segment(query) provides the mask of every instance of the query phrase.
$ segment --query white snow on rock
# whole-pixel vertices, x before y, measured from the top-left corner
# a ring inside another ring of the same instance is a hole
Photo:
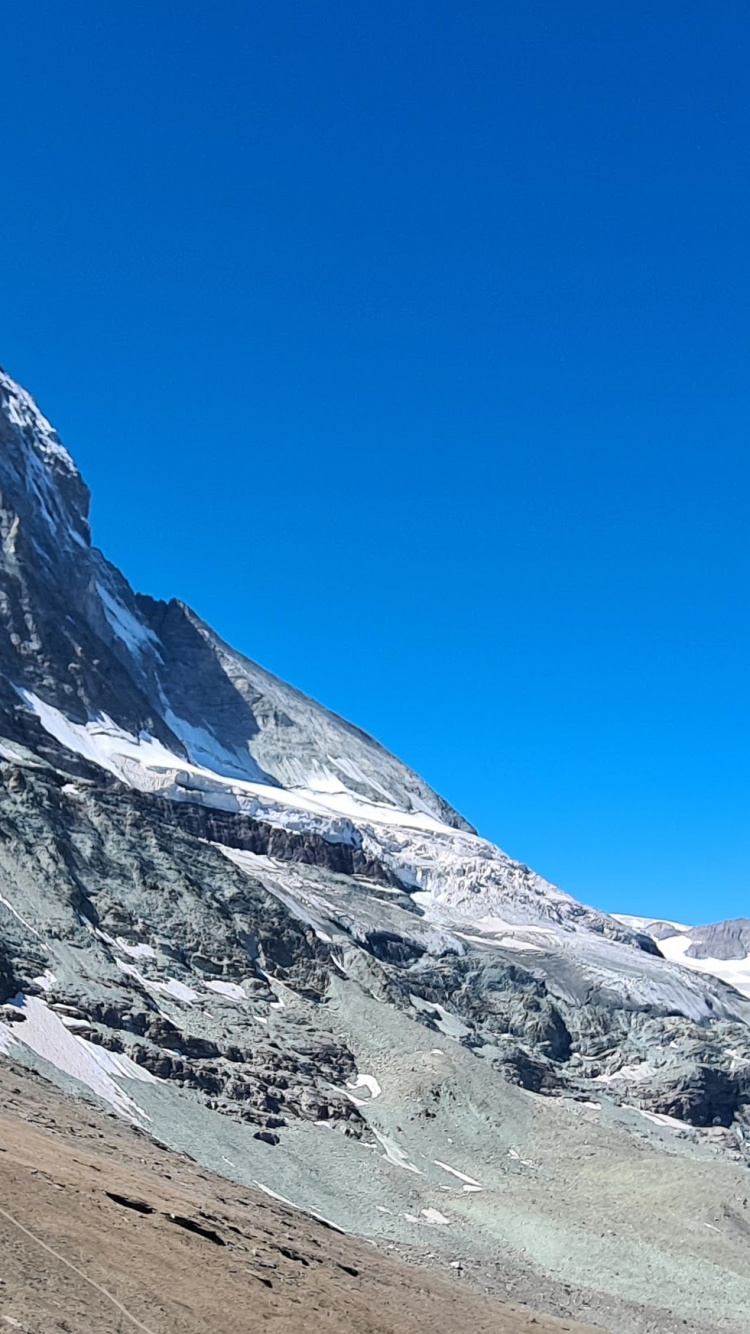
[[[370,1101],[378,1098],[382,1093],[382,1088],[378,1081],[374,1076],[363,1074],[358,1074],[356,1080],[347,1084],[347,1088],[353,1090],[364,1088],[368,1089],[371,1096]]]
[[[595,1082],[605,1084],[614,1083],[624,1080],[635,1084],[649,1081],[657,1072],[654,1066],[646,1061],[636,1064],[622,1065],[616,1072],[601,1074],[595,1077]]]
[[[43,938],[37,930],[17,910],[9,900],[0,893],[0,903],[28,930],[36,937],[41,940]]]
[[[396,1143],[393,1139],[373,1127],[372,1128],[373,1133],[384,1149],[383,1157],[396,1166],[419,1175],[423,1175],[422,1171],[408,1160],[407,1156]]]
[[[715,977],[735,988],[741,994],[750,998],[750,954],[740,959],[696,958],[688,956],[687,951],[696,943],[688,933],[694,929],[688,925],[671,921],[667,919],[638,917],[624,914],[613,914],[617,920],[632,928],[650,934],[650,928],[659,928],[657,943],[662,955],[668,960],[698,973]],[[661,929],[665,927],[674,927],[674,934],[666,936]]]
[[[636,1112],[646,1119],[658,1125],[664,1126],[679,1131],[692,1131],[693,1127],[678,1118],[673,1117],[666,1114],[650,1112],[641,1108],[632,1107],[630,1104],[623,1103],[623,1107]]]
[[[412,888],[411,899],[446,943],[464,949],[466,943],[509,952],[530,951],[541,963],[545,954],[582,961],[598,978],[608,977],[625,1003],[660,1006],[700,1023],[723,1016],[729,1019],[746,1019],[742,999],[698,983],[696,975],[721,977],[750,996],[750,969],[743,963],[718,964],[685,958],[680,943],[660,942],[664,955],[673,950],[674,963],[636,949],[630,939],[621,936],[626,927],[608,915],[582,905],[478,836],[439,822],[433,814],[378,804],[344,791],[314,791],[302,785],[288,790],[227,776],[176,755],[149,734],[131,735],[104,714],[79,725],[31,692],[20,688],[18,694],[57,740],[139,790],[236,812],[297,833],[311,831],[328,841],[353,844],[389,870],[402,885]],[[334,939],[336,913],[313,886],[296,885],[293,894],[282,879],[268,878],[267,886],[301,920],[307,922],[324,941]],[[469,1032],[466,1025],[444,1008],[413,997],[411,1002],[447,1036],[458,1041]],[[223,854],[253,875],[253,855],[222,847]]]
[[[358,1075],[355,1081],[348,1083],[345,1088],[337,1089],[337,1091],[342,1093],[354,1104],[358,1106],[365,1106],[381,1095],[382,1091],[380,1084],[373,1076],[363,1075]],[[357,1098],[352,1090],[367,1088],[370,1094],[368,1098]]]
[[[143,958],[154,959],[156,956],[155,950],[149,945],[145,943],[130,944],[119,935],[115,940],[115,944],[122,952],[135,959]]]
[[[481,1189],[480,1183],[470,1176],[458,1170],[439,1160],[434,1160],[435,1164],[443,1170],[457,1178],[471,1187],[477,1189]]]
[[[145,732],[138,739],[121,728],[104,713],[84,724],[75,723],[53,706],[46,703],[32,692],[19,688],[18,693],[30,709],[36,714],[45,730],[62,745],[116,776],[129,785],[146,790],[159,786],[158,781],[135,783],[134,778],[143,776],[144,781],[153,769],[155,776],[181,767],[186,763]]]
[[[32,979],[35,984],[46,993],[51,992],[57,983],[57,978],[49,969],[45,969],[43,974]]]
[[[171,731],[182,742],[193,765],[209,774],[223,779],[249,781],[264,786],[264,775],[247,750],[244,754],[227,750],[207,728],[192,724],[175,714],[164,700],[164,718]]]
[[[686,952],[693,944],[691,937],[679,934],[659,941],[659,947],[666,958],[700,973],[714,976],[734,987],[740,993],[750,998],[750,957],[740,960],[721,960],[713,958],[696,958],[688,957]]]
[[[461,950],[465,945],[533,956],[529,964],[545,966],[544,954],[582,957],[598,977],[612,976],[621,998],[672,1009],[700,1023],[713,1016],[738,1017],[734,999],[687,982],[684,969],[723,979],[750,996],[750,961],[688,960],[677,923],[675,937],[661,942],[672,967],[644,954],[633,961],[633,943],[625,932],[647,929],[646,919],[616,919],[581,904],[478,835],[410,769],[370,737],[230,647],[190,610],[177,604],[176,619],[202,647],[195,661],[210,658],[237,707],[218,707],[212,697],[191,705],[179,664],[170,659],[168,626],[157,618],[158,636],[149,623],[148,603],[137,601],[123,577],[89,546],[85,492],[74,465],[49,423],[24,389],[0,371],[0,403],[10,428],[8,479],[36,521],[44,559],[54,565],[56,552],[77,542],[86,599],[70,610],[101,634],[103,619],[120,642],[116,655],[174,738],[170,747],[144,731],[135,736],[105,712],[78,723],[28,689],[17,692],[45,729],[62,744],[138,790],[240,813],[292,831],[315,831],[328,841],[358,845],[412,893],[413,904]],[[436,1021],[451,1038],[461,1036],[451,1015],[434,1010]],[[312,922],[324,939],[332,937],[324,921]]]
[[[321,1222],[327,1227],[342,1235],[346,1235],[344,1229],[312,1208],[298,1205],[258,1180],[254,1180],[252,1184],[269,1197],[301,1212],[305,1213]]]
[[[140,654],[150,645],[153,649],[158,643],[158,639],[152,630],[144,625],[132,612],[101,583],[97,581],[96,587],[106,619],[115,635],[124,642],[130,650]]]
[[[286,751],[273,772],[287,783],[286,788],[254,780],[260,768],[247,749],[231,751],[197,720],[179,718],[162,693],[163,716],[191,758],[179,755],[146,731],[134,736],[104,713],[79,724],[29,690],[18,689],[19,695],[57,741],[139,790],[242,814],[294,832],[313,832],[329,842],[361,846],[363,852],[391,872],[445,944],[529,954],[542,965],[545,955],[578,958],[600,979],[609,976],[624,1002],[668,1008],[698,1023],[717,1017],[744,1018],[732,996],[695,983],[685,972],[719,977],[750,997],[750,961],[722,963],[684,958],[688,944],[676,937],[660,943],[667,962],[637,949],[625,932],[643,928],[586,907],[470,831],[441,822],[433,810],[422,809],[414,791],[401,788],[404,767],[382,751],[382,770],[372,764],[372,742],[339,720],[213,640],[234,685],[256,681],[273,699],[293,701],[298,720],[325,745],[334,734],[353,738],[350,753],[328,752],[327,764]],[[334,941],[336,913],[311,886],[288,887],[269,878],[269,887],[301,921],[306,921],[323,940]],[[457,1041],[468,1033],[466,1025],[437,1004],[427,1008],[418,998],[411,1001],[447,1036]],[[252,875],[253,855],[222,848],[224,854]],[[361,785],[369,796],[354,791],[348,784]],[[396,804],[396,792],[401,792],[404,808]]]
[[[534,1166],[533,1161],[522,1157],[520,1153],[515,1148],[509,1148],[506,1155],[513,1161],[518,1162],[521,1166],[530,1167]]]
[[[649,935],[649,927],[654,927],[657,923],[674,927],[675,934],[687,931],[691,929],[687,924],[676,922],[666,918],[646,917],[627,914],[613,913],[612,916],[618,921],[634,930],[641,931]]]
[[[436,1002],[426,1001],[415,993],[409,993],[409,999],[414,1008],[430,1017],[444,1035],[457,1040],[470,1033],[470,1028],[456,1016],[450,1013],[442,1006]]]
[[[247,994],[243,988],[237,984],[217,980],[206,982],[207,988],[215,993],[236,1001],[247,1000]]]
[[[166,995],[184,1003],[191,1004],[200,997],[198,992],[176,979],[167,978],[166,982],[149,978],[134,966],[119,959],[115,961],[118,968],[123,972],[134,978],[147,989],[158,994]]]
[[[159,993],[170,996],[189,1005],[200,997],[198,992],[176,979],[168,978],[165,983],[146,979],[146,985]]]
[[[106,1102],[121,1115],[132,1120],[142,1120],[146,1115],[114,1080],[123,1078],[148,1083],[158,1082],[154,1076],[124,1055],[111,1052],[72,1033],[43,1000],[20,993],[10,1003],[24,1016],[24,1020],[11,1026],[0,1024],[0,1041],[5,1052],[9,1051],[8,1040],[21,1043],[61,1071],[82,1083]]]
[[[467,941],[486,945],[490,944],[508,950],[526,952],[543,952],[542,947],[538,944],[525,941],[517,936],[506,935],[491,937],[463,932],[457,932],[460,938]]]
[[[60,441],[52,425],[39,409],[31,395],[9,376],[0,369],[0,387],[4,395],[3,406],[9,421],[33,438],[35,446],[43,455],[63,465],[66,470],[73,473],[78,472],[71,457]]]

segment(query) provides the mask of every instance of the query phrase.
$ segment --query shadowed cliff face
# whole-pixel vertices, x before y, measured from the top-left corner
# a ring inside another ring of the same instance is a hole
[[[535,1209],[552,1212],[542,1227],[522,1193],[510,1214],[501,1203],[510,1172],[534,1172],[568,1141],[583,1152],[594,1123],[603,1163],[628,1161],[646,1137],[668,1178],[670,1154],[739,1172],[750,1146],[750,1003],[728,985],[663,958],[650,932],[580,904],[483,839],[413,772],[366,735],[233,650],[186,606],[140,596],[89,542],[87,490],[52,429],[22,390],[0,374],[0,1054],[25,1062],[217,1168],[250,1181],[271,1172],[271,1187],[366,1233],[413,1246],[426,1226],[434,1253],[446,1256],[458,1245],[486,1261],[502,1246],[526,1253],[535,1275],[550,1270],[593,1227],[599,1242],[609,1226],[560,1179],[560,1201],[543,1179]],[[602,1271],[625,1330],[645,1331],[619,1261],[646,1214],[616,1225]],[[691,950],[744,949],[744,923],[694,933]],[[669,1310],[695,1316],[684,1292]],[[564,1242],[547,1246],[551,1227]]]

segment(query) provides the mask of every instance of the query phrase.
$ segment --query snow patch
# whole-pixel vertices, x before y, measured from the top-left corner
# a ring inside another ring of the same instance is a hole
[[[434,1160],[435,1164],[443,1170],[457,1178],[471,1187],[477,1189],[481,1189],[480,1183],[470,1176],[462,1172],[439,1160]]]
[[[303,1208],[259,1181],[255,1180],[252,1182],[258,1189],[269,1197],[278,1201],[296,1210],[304,1212],[321,1222],[326,1226],[343,1235],[346,1235],[345,1230],[313,1209],[309,1208]]]
[[[0,1034],[9,1034],[12,1039],[26,1046],[61,1071],[76,1079],[109,1104],[119,1114],[136,1122],[146,1115],[137,1105],[115,1082],[115,1078],[126,1078],[146,1083],[157,1083],[157,1078],[124,1055],[111,1052],[72,1033],[42,999],[19,993],[10,1003],[24,1015],[24,1022],[13,1025],[12,1029],[0,1023]]]
[[[36,937],[41,940],[45,939],[40,934],[15,908],[1,893],[0,896],[0,901],[22,925]]]
[[[506,935],[500,936],[489,936],[457,932],[461,938],[470,942],[500,948],[524,952],[543,952],[542,946],[514,937]]]
[[[507,1150],[507,1156],[513,1161],[518,1162],[521,1166],[530,1167],[534,1166],[534,1161],[523,1158],[519,1152],[513,1148]]]
[[[167,995],[182,1002],[190,1004],[199,998],[199,993],[176,979],[169,978],[164,982],[148,978],[135,967],[118,959],[114,961],[117,967],[123,972],[137,980],[143,987],[159,994]]]
[[[361,1088],[367,1088],[371,1094],[370,1101],[379,1097],[382,1093],[382,1087],[374,1076],[362,1074],[358,1074],[356,1080],[347,1084],[347,1088],[353,1090]]]
[[[635,931],[649,932],[649,927],[663,924],[674,928],[676,935],[690,930],[690,926],[667,919],[656,917],[647,917],[625,914],[614,913],[610,915],[624,925]]]
[[[247,999],[247,994],[241,985],[220,981],[210,981],[205,984],[209,990],[233,1000],[238,1001]]]
[[[638,1112],[641,1116],[655,1124],[677,1130],[682,1131],[693,1129],[689,1124],[677,1118],[664,1114],[650,1112],[640,1108],[634,1107],[628,1104],[623,1104],[623,1108],[633,1111]]]
[[[156,953],[150,945],[144,943],[130,944],[121,937],[118,936],[114,942],[119,949],[130,957],[135,959],[144,958],[153,959],[156,957]]]
[[[46,703],[33,693],[23,688],[17,688],[17,692],[31,710],[35,713],[45,730],[67,749],[80,755],[119,778],[130,786],[137,786],[144,790],[157,787],[158,783],[137,783],[132,780],[140,770],[145,778],[150,767],[163,774],[164,770],[174,770],[184,766],[184,762],[147,733],[142,733],[138,739],[121,728],[106,714],[101,714],[84,724],[75,723],[53,706]]]
[[[164,719],[172,732],[182,742],[193,764],[222,778],[246,780],[263,784],[266,777],[248,751],[245,755],[227,750],[210,731],[202,727],[194,725],[175,714],[165,701]]]
[[[392,1138],[373,1128],[373,1133],[385,1151],[383,1156],[394,1165],[419,1175],[423,1175],[420,1169],[410,1162],[405,1154]]]
[[[151,629],[146,626],[98,581],[96,586],[106,619],[114,633],[131,651],[140,654],[149,647],[153,648],[160,641]]]
[[[694,943],[691,937],[683,934],[677,934],[657,942],[662,953],[671,962],[678,963],[694,971],[716,977],[732,986],[743,995],[750,998],[750,957],[737,960],[720,960],[713,958],[689,958],[686,952]]]
[[[24,431],[30,430],[33,434],[35,443],[45,458],[57,460],[71,473],[76,474],[77,470],[71,457],[60,441],[52,425],[41,412],[30,394],[5,373],[0,371],[0,387],[7,396],[3,404],[7,417],[12,424]]]
[[[454,1015],[436,1002],[429,1002],[420,997],[416,993],[410,992],[409,997],[412,1006],[421,1013],[428,1015],[433,1021],[438,1029],[448,1037],[458,1040],[471,1032],[470,1028]]]
[[[183,983],[176,979],[168,978],[165,983],[154,981],[146,981],[146,985],[159,992],[172,997],[185,1003],[190,1004],[199,998],[199,993]]]
[[[32,979],[37,986],[46,993],[51,992],[57,983],[57,978],[49,969],[45,969],[43,974]]]

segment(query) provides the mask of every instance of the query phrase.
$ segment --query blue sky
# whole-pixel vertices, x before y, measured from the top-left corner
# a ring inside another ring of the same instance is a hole
[[[737,3],[488,3],[217,0],[217,4],[30,0],[3,8],[0,362],[30,388],[55,422],[94,492],[94,537],[138,589],[185,599],[242,650],[369,730],[416,768],[487,835],[577,896],[606,908],[700,920],[750,913],[748,627],[750,260],[748,9]]]

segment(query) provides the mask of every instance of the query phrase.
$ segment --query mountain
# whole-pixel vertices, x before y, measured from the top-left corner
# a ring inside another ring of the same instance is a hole
[[[750,999],[750,918],[740,918],[697,927],[691,927],[661,920],[617,914],[617,920],[634,930],[647,933],[658,943],[661,953],[667,958],[702,973],[717,977]]]
[[[649,922],[615,918],[579,903],[484,839],[417,775],[365,734],[226,645],[188,606],[141,596],[91,543],[88,491],[67,451],[26,391],[0,373],[0,1050],[74,1092],[85,1093],[216,1172],[283,1196],[349,1230],[440,1265],[474,1266],[478,1284],[512,1291],[567,1316],[618,1322],[618,1330],[742,1328],[750,1287],[741,1256],[750,1225],[743,1189],[750,1158],[750,1000],[718,977],[682,966],[718,944],[695,936],[677,962]]]

